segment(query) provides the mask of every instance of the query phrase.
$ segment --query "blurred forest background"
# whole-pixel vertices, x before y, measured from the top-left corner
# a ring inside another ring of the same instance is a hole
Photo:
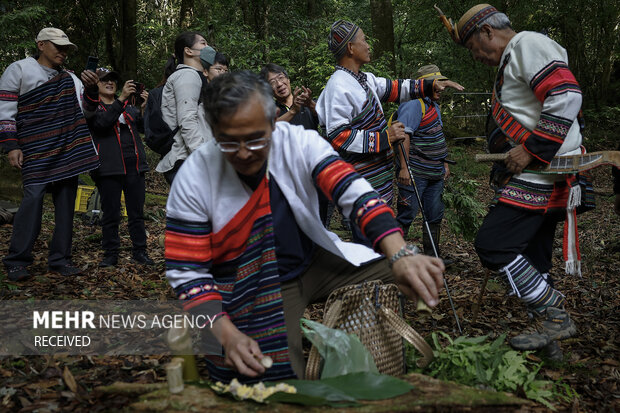
[[[89,55],[99,56],[101,64],[119,71],[124,79],[142,80],[150,89],[161,82],[165,60],[173,51],[174,37],[183,30],[195,30],[204,34],[210,44],[231,58],[231,69],[258,69],[267,62],[274,62],[288,69],[294,84],[306,84],[317,97],[332,71],[334,62],[326,44],[330,24],[341,17],[356,22],[372,40],[373,62],[365,69],[387,77],[410,77],[420,65],[435,63],[450,77],[462,83],[469,92],[490,91],[495,70],[474,61],[465,49],[454,45],[441,24],[433,7],[435,3],[450,17],[456,20],[476,2],[449,0],[363,0],[228,0],[224,1],[204,0],[49,0],[45,1],[21,0],[17,1],[0,1],[0,36],[3,40],[0,56],[0,70],[33,52],[35,35],[46,25],[62,28],[80,49],[67,61],[68,68],[81,73]],[[516,31],[529,30],[546,33],[567,49],[571,67],[585,93],[585,109],[596,109],[595,116],[605,115],[609,120],[620,116],[620,66],[618,62],[620,39],[620,2],[604,0],[503,0],[493,4],[509,16]]]

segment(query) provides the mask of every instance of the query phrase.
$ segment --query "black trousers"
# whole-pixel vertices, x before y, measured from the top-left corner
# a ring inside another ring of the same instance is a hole
[[[541,273],[548,272],[552,266],[553,241],[557,224],[562,218],[562,214],[538,214],[499,203],[491,208],[478,232],[474,245],[483,266],[492,270],[498,270],[511,262],[520,254],[527,258],[532,265]]]
[[[135,172],[126,175],[96,176],[96,184],[100,193],[103,216],[101,223],[102,227],[102,246],[105,256],[117,255],[120,247],[119,227],[121,219],[121,192],[125,193],[125,202],[128,218],[128,228],[132,244],[133,252],[146,250],[146,236],[143,212],[145,197],[145,178],[143,173],[139,174]]]
[[[33,263],[32,249],[40,232],[42,220],[43,202],[46,192],[50,192],[53,198],[55,219],[55,225],[52,240],[49,246],[48,265],[53,267],[69,264],[71,255],[74,208],[78,182],[78,176],[47,184],[29,185],[23,188],[23,198],[17,213],[14,218],[12,235],[8,255],[2,260],[6,266],[27,266]]]

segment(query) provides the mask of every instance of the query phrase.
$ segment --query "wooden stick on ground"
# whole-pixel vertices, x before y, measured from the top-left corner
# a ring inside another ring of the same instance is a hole
[[[489,269],[485,269],[485,276],[481,285],[480,290],[478,297],[477,303],[474,306],[474,307],[471,324],[475,324],[476,321],[478,316],[479,311],[481,307],[487,283],[490,276],[491,272]]]

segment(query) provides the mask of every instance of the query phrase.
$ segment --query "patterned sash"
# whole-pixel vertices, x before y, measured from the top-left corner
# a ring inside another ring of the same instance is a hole
[[[491,104],[491,115],[497,126],[503,133],[507,137],[513,141],[518,145],[524,143],[532,133],[514,118],[505,108],[500,101],[502,88],[504,80],[504,70],[510,60],[510,54],[508,54],[498,71],[497,78],[494,87]]]
[[[532,133],[519,123],[504,107],[496,96],[494,91],[492,98],[491,105],[491,114],[498,128],[500,128],[503,133],[517,144],[523,144],[529,137]]]
[[[222,297],[223,310],[227,312],[231,320],[240,331],[257,341],[263,354],[270,356],[275,363],[259,378],[242,377],[224,365],[224,356],[207,356],[207,363],[212,380],[227,382],[236,377],[243,382],[255,382],[261,380],[279,380],[295,376],[289,361],[287,336],[276,255],[271,211],[269,200],[268,171],[265,176],[247,203],[226,226],[212,236],[212,249],[213,259],[212,272],[217,286]]]
[[[44,184],[65,179],[99,167],[98,155],[95,148],[83,114],[77,99],[74,81],[69,73],[62,72],[56,76],[33,90],[20,96],[18,100],[18,113],[16,119],[18,141],[24,156],[22,172],[23,185]]]
[[[501,91],[504,80],[504,69],[511,59],[508,53],[499,69],[493,89],[490,112],[488,117],[486,126],[487,144],[489,153],[500,153],[507,152],[513,147],[510,142],[511,141],[521,145],[532,133],[522,126],[505,108],[501,103]],[[508,170],[503,162],[494,162],[491,170],[490,179],[490,183],[494,190],[497,191],[505,186],[512,179],[512,173]],[[543,190],[544,194],[538,194],[539,190],[534,190],[536,200],[533,205],[528,205],[527,209],[540,207],[541,204],[546,204],[548,197],[547,190]],[[502,193],[496,193],[496,201]],[[514,200],[519,204],[522,200]],[[540,196],[547,199],[541,200]]]

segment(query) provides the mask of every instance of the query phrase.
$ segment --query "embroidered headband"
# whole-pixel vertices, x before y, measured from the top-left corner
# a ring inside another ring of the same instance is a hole
[[[331,25],[328,41],[328,47],[335,57],[339,61],[346,51],[347,45],[355,36],[360,27],[351,22],[343,20],[338,20]]]
[[[452,20],[446,17],[439,7],[435,5],[434,7],[438,12],[440,16],[440,19],[450,34],[452,38],[457,44],[464,45],[470,37],[480,26],[487,18],[500,12],[496,8],[488,4],[479,4],[469,9],[459,20],[455,25]]]

